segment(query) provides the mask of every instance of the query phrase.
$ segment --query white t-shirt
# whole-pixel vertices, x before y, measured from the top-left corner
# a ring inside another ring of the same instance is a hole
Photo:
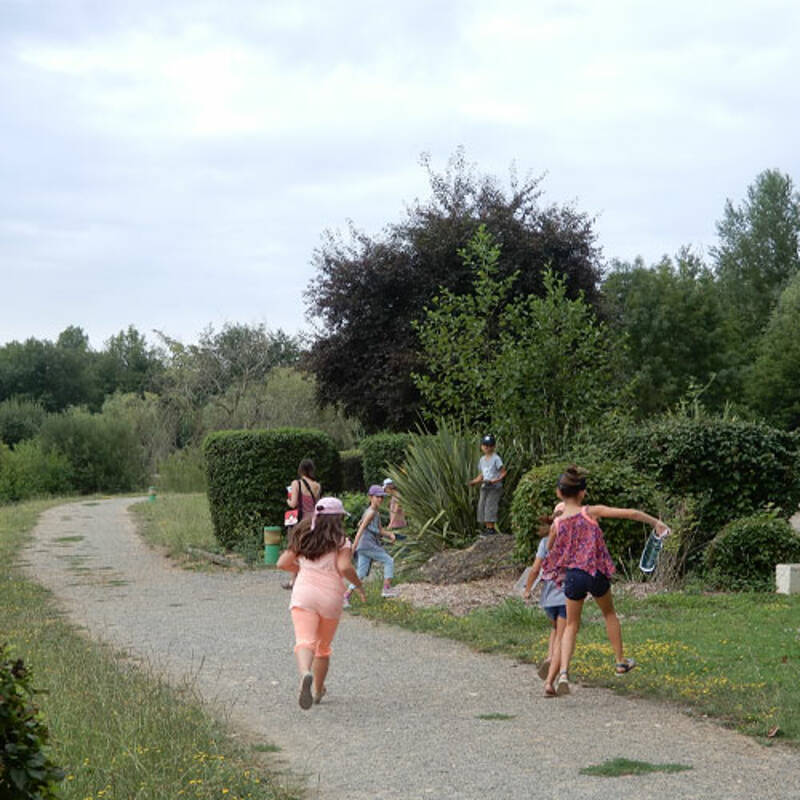
[[[479,461],[479,469],[483,476],[484,483],[499,478],[504,464],[498,454],[495,452],[489,455],[482,455]],[[501,486],[502,482],[498,481],[495,486]]]

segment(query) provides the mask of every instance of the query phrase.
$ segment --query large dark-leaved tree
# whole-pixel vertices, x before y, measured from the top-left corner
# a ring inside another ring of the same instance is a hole
[[[517,179],[513,172],[508,188],[492,176],[479,174],[460,149],[450,160],[444,174],[433,171],[428,157],[421,158],[430,178],[431,198],[410,205],[403,220],[388,225],[374,238],[351,226],[348,236],[328,231],[314,257],[316,274],[307,292],[308,311],[318,330],[309,355],[309,364],[317,378],[321,401],[341,403],[348,414],[359,418],[368,430],[408,428],[418,420],[419,394],[410,375],[425,371],[413,325],[441,286],[458,294],[471,292],[473,275],[458,254],[482,224],[502,249],[497,271],[500,279],[516,274],[511,292],[515,297],[544,294],[543,274],[548,267],[565,280],[569,298],[583,294],[588,302],[595,304],[600,273],[600,253],[591,217],[569,205],[541,205],[540,178]]]

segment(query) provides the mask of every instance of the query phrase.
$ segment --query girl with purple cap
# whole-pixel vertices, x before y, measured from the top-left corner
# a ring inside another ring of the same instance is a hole
[[[357,574],[360,581],[368,574],[373,561],[380,561],[384,568],[384,579],[382,597],[387,598],[397,596],[391,588],[391,582],[393,575],[394,561],[384,548],[382,544],[382,538],[386,537],[393,543],[396,539],[395,534],[383,528],[380,516],[380,508],[384,497],[388,496],[381,485],[371,485],[368,491],[370,504],[363,514],[354,540],[353,549],[357,557]],[[345,595],[344,606],[349,608],[349,601],[354,585],[351,583]]]
[[[361,598],[365,599],[361,582],[352,565],[350,543],[344,534],[343,519],[346,513],[340,500],[325,496],[317,502],[312,516],[305,517],[293,528],[287,549],[281,555],[277,564],[279,568],[295,575],[290,606],[296,641],[294,650],[301,678],[299,704],[302,709],[309,709],[313,703],[319,703],[326,691],[325,684],[331,653],[331,646],[342,612],[342,577],[354,582]]]

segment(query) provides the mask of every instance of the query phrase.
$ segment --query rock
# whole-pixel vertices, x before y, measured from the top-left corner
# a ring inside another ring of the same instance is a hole
[[[513,560],[514,539],[511,535],[498,534],[480,538],[467,549],[444,551],[433,556],[420,570],[425,579],[435,584],[450,584],[483,579],[515,567]]]

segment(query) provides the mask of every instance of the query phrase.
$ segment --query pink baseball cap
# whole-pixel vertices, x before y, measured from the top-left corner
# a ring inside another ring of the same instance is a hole
[[[317,503],[315,507],[315,515],[340,515],[349,516],[340,499],[333,497],[322,497]]]
[[[384,497],[388,496],[384,490],[383,486],[375,484],[370,486],[367,493],[369,497],[376,496]]]

